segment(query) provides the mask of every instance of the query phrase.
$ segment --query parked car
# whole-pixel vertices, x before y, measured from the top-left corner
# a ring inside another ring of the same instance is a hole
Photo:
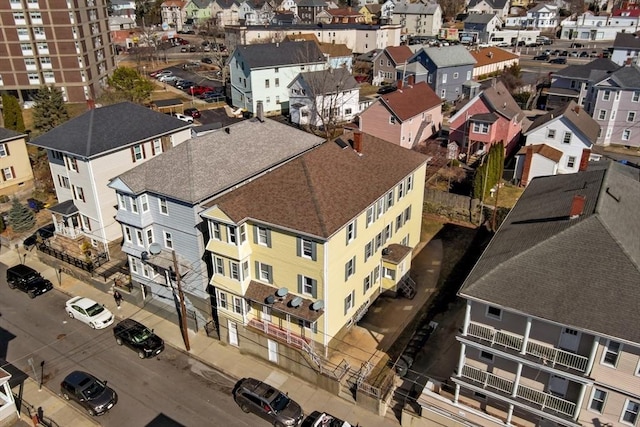
[[[201,116],[201,115],[200,111],[196,108],[188,108],[184,110],[184,114],[193,118],[200,118]]]
[[[598,58],[600,56],[597,51],[593,50],[589,56],[592,58]]]
[[[46,225],[39,228],[36,232],[43,240],[46,240],[54,236],[55,232],[55,227],[53,223],[51,223]]]
[[[158,78],[158,81],[167,83],[178,80],[180,78],[174,75],[163,75]]]
[[[549,55],[545,54],[541,54],[533,57],[533,60],[548,61],[549,59]]]
[[[210,88],[205,86],[195,85],[188,88],[187,93],[191,95],[195,95],[196,96],[208,91],[209,91]]]
[[[71,319],[77,319],[84,323],[88,324],[92,329],[102,329],[111,325],[114,321],[114,317],[112,313],[102,305],[88,298],[77,296],[67,301],[65,306],[65,310]]]
[[[561,52],[559,49],[557,49],[553,51],[552,54],[552,55],[557,56],[559,56]]]
[[[193,117],[189,116],[179,113],[172,113],[172,116],[176,117],[177,119],[181,120],[190,124],[193,124],[194,120]]]
[[[74,401],[84,408],[90,416],[101,415],[110,409],[117,403],[118,399],[117,393],[104,382],[92,375],[82,371],[73,371],[65,377],[61,384],[61,393],[64,399]]]
[[[250,378],[242,378],[236,385],[233,390],[233,395],[236,402],[245,413],[251,412],[277,426],[297,426],[302,422],[304,415],[301,407],[284,393],[268,384],[256,379]]]
[[[581,43],[579,43],[575,42],[570,45],[570,48],[582,48],[585,46]]]
[[[118,345],[124,345],[137,353],[139,358],[143,359],[155,356],[161,353],[164,349],[164,342],[161,338],[154,334],[153,330],[149,330],[146,326],[132,319],[124,319],[115,326],[113,330],[114,336]]]
[[[46,206],[45,205],[42,201],[32,198],[28,198],[30,199],[27,199],[28,207],[37,213],[42,209]]]
[[[580,51],[579,57],[582,58],[587,58],[589,57],[589,53],[586,51],[582,51],[581,53]]]
[[[508,47],[511,45],[507,42],[500,42],[495,45],[498,47]]]
[[[576,51],[572,51],[569,55],[569,56],[574,57],[578,57],[579,55],[580,54]]]
[[[213,64],[213,62],[211,58],[207,57],[203,57],[201,60],[202,63],[209,64]]]
[[[176,83],[175,87],[179,89],[185,90],[194,85],[195,85],[195,83],[191,81],[185,80],[179,81],[181,82]]]
[[[568,56],[568,51],[565,50],[563,51],[559,54],[559,56],[564,57]]]
[[[23,264],[19,264],[8,269],[6,273],[7,282],[9,289],[18,289],[26,293],[32,299],[53,289],[52,283],[48,280],[44,278],[34,269]]]
[[[325,413],[317,411],[313,411],[303,422],[302,427],[352,427],[351,424],[336,417],[330,414]]]
[[[388,85],[386,86],[382,86],[379,90],[378,88],[377,94],[385,94],[393,92],[397,90],[398,89],[394,86],[392,85]]]
[[[35,233],[31,235],[24,239],[23,244],[23,249],[28,250],[35,246],[38,241],[38,235],[39,234]]]
[[[159,79],[164,76],[169,76],[173,75],[172,71],[168,70],[162,70],[150,74],[151,77],[156,77],[154,78]]]
[[[186,53],[190,50],[185,46],[182,46],[184,47],[181,47],[180,52],[182,53]]]
[[[559,57],[550,60],[549,63],[556,64],[565,64],[567,63],[567,59],[564,57]]]

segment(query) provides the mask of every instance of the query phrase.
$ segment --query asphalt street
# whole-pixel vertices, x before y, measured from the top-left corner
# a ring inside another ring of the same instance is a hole
[[[0,358],[5,359],[36,379],[40,374],[40,363],[44,360],[44,386],[59,394],[59,384],[68,373],[74,370],[84,370],[107,382],[118,393],[119,401],[109,412],[98,419],[102,426],[202,426],[206,425],[249,426],[261,425],[263,421],[253,415],[242,413],[230,395],[236,381],[215,371],[175,349],[168,347],[157,358],[140,360],[136,353],[125,347],[116,345],[111,326],[103,330],[94,330],[82,323],[67,316],[63,308],[68,297],[55,289],[32,300],[24,292],[8,289],[6,282],[6,266],[0,263]],[[30,364],[29,360],[37,368],[35,373]]]

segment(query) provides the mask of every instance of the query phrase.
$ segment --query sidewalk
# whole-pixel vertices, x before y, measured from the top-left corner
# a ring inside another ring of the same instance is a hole
[[[188,353],[195,359],[235,379],[250,377],[262,380],[286,392],[301,405],[306,415],[315,410],[326,411],[355,425],[357,423],[363,427],[375,427],[398,426],[399,422],[394,416],[392,411],[388,409],[386,417],[382,417],[295,377],[280,369],[276,366],[260,359],[243,354],[236,348],[212,338],[207,337],[203,330],[198,333],[189,330],[189,340],[191,349]],[[34,249],[27,253],[25,264],[35,269],[52,282],[55,288],[71,296],[79,295],[90,298],[104,305],[113,312],[118,320],[130,317],[143,323],[163,338],[166,344],[185,353],[185,348],[179,327],[173,323],[134,305],[123,301],[118,310],[112,295],[103,292],[70,276],[63,274],[60,284],[54,269],[40,262]],[[61,426],[68,425],[65,421],[75,419],[73,425],[81,427],[99,425],[86,416],[87,424],[81,423],[78,411],[54,393],[45,390],[37,392],[37,383],[35,389],[29,389],[25,386],[24,399],[35,407],[42,406],[45,414]],[[20,262],[20,254],[24,255],[25,251],[21,248],[17,252],[13,245],[9,248],[3,246],[0,250],[0,261],[10,267]]]

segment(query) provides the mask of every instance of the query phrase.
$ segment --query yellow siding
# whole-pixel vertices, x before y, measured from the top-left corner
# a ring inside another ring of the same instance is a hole
[[[627,426],[630,424],[624,424],[619,421],[624,410],[628,397],[620,393],[607,389],[596,386],[587,386],[587,389],[578,421],[581,425],[597,427],[606,426]],[[603,408],[601,413],[590,408],[594,393],[594,389],[599,389],[607,392]],[[640,401],[640,399],[632,399],[630,400]]]
[[[604,347],[607,343],[607,339],[601,338],[597,351],[594,365],[591,374],[596,383],[605,384],[616,389],[627,391],[629,393],[637,395],[640,390],[640,375],[637,375],[640,368],[640,348],[627,345],[623,345],[618,358],[617,364],[615,368],[602,364]]]
[[[26,184],[28,184],[25,190],[31,187],[33,183],[33,174],[28,155],[24,138],[20,138],[3,144],[7,147],[8,155],[0,158],[0,174],[4,168],[12,168],[15,178],[4,181],[4,174],[0,180],[0,194],[5,195],[12,195]]]

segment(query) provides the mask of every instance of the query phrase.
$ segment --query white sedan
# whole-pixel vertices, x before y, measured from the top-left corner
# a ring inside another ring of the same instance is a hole
[[[102,305],[88,298],[78,296],[66,301],[65,310],[70,318],[79,320],[87,324],[94,329],[102,329],[107,327],[114,322],[114,317],[112,313]]]

